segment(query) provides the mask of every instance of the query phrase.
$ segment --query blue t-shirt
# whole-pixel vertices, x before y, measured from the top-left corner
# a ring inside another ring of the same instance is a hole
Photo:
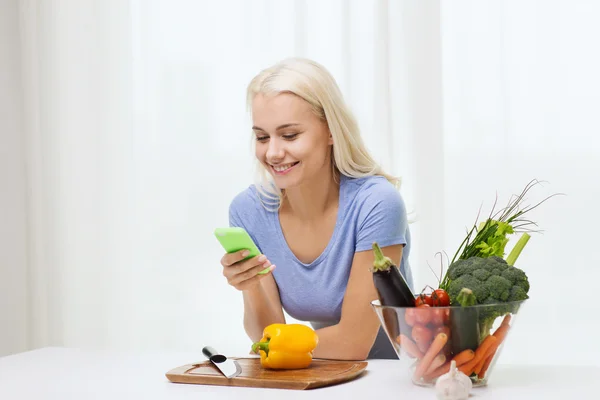
[[[317,329],[339,323],[343,300],[355,252],[372,250],[372,243],[377,242],[381,248],[397,244],[404,244],[402,260],[399,269],[413,290],[413,279],[408,260],[410,252],[410,235],[405,204],[398,190],[381,175],[355,179],[340,174],[339,206],[336,223],[331,239],[322,253],[311,264],[299,261],[287,244],[280,225],[278,212],[266,209],[261,202],[256,187],[252,185],[237,195],[230,204],[229,215],[230,225],[244,228],[250,235],[259,249],[276,267],[272,273],[279,290],[282,305],[286,313],[299,321],[308,321]],[[393,358],[397,357],[382,328],[368,358]]]

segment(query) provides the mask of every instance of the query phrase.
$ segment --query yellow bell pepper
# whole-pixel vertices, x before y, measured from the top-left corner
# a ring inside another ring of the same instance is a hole
[[[313,352],[318,343],[318,336],[314,330],[306,325],[298,324],[277,324],[268,325],[264,330],[262,339],[258,342],[252,345],[252,351],[261,355],[261,364],[264,368],[273,369],[299,369],[306,368],[311,364]]]

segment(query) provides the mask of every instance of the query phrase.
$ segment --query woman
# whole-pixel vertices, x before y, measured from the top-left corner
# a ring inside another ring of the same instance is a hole
[[[408,261],[410,237],[405,206],[397,188],[397,180],[383,172],[368,153],[360,136],[358,126],[343,100],[335,80],[322,66],[309,60],[293,58],[283,61],[263,71],[252,80],[248,88],[248,102],[252,112],[255,151],[261,181],[238,194],[232,201],[229,211],[230,225],[245,228],[258,246],[262,255],[243,261],[244,252],[226,254],[222,259],[223,273],[230,284],[243,293],[244,307],[244,327],[252,341],[259,341],[267,324],[285,323],[284,310],[295,319],[310,322],[320,338],[314,353],[315,358],[359,360],[370,358],[397,358],[369,303],[377,297],[370,269],[373,262],[372,242],[378,242],[385,255],[393,260],[412,288],[412,278]],[[257,274],[268,267],[269,273]]]

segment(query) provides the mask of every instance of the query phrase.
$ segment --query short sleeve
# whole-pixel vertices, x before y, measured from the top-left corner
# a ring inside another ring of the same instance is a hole
[[[358,215],[356,242],[356,251],[363,251],[372,249],[373,242],[377,242],[380,247],[384,247],[399,244],[407,244],[407,234],[408,222],[405,204],[400,194],[392,185],[386,184],[378,184],[367,189],[363,196],[361,209]]]
[[[240,227],[244,228],[243,224],[239,216],[239,212],[238,208],[239,202],[238,200],[237,203],[235,198],[230,204],[229,209],[229,223],[230,227]]]

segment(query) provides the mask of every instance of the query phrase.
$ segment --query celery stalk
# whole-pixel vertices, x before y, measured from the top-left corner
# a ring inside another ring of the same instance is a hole
[[[513,266],[523,249],[527,243],[530,237],[531,236],[527,233],[523,233],[522,235],[510,253],[506,259],[507,264]]]

